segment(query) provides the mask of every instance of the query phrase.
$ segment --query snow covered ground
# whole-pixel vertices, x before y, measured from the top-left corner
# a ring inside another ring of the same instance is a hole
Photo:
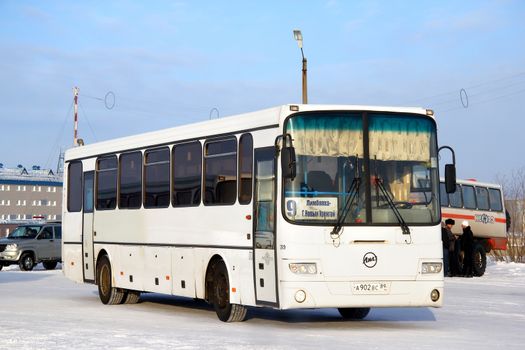
[[[143,295],[141,304],[131,305],[105,306],[99,301],[96,286],[76,284],[66,279],[59,270],[49,271],[38,268],[31,272],[22,272],[16,267],[4,268],[0,273],[0,349],[88,349],[101,348],[124,349],[197,349],[202,348],[225,349],[326,349],[342,348],[349,349],[488,349],[492,348],[525,349],[525,265],[516,264],[494,263],[487,268],[486,276],[471,279],[457,278],[446,279],[445,306],[439,309],[423,308],[373,309],[365,321],[351,322],[342,320],[335,309],[280,311],[264,309],[250,309],[248,321],[228,324],[219,321],[213,310],[203,302],[154,294]]]

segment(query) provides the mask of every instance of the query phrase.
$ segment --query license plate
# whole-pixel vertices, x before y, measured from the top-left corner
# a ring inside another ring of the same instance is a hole
[[[353,294],[390,294],[390,282],[352,282],[352,288]]]

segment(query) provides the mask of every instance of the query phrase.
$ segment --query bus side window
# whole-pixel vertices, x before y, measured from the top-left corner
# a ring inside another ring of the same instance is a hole
[[[237,187],[237,141],[235,137],[227,140],[215,141],[207,141],[205,145],[204,160],[205,187],[204,200],[205,205],[230,205],[236,203]]]
[[[452,193],[449,194],[449,203],[451,207],[460,208],[464,207],[463,206],[463,203],[461,193],[462,193],[460,185],[456,185],[456,191]]]
[[[119,208],[132,209],[137,209],[141,207],[142,203],[142,153],[140,151],[136,152],[124,153],[120,155],[119,189]]]
[[[489,189],[490,209],[493,211],[502,211],[503,209],[502,203],[501,200],[501,193],[499,189],[495,189],[491,188]]]
[[[118,167],[117,159],[115,155],[100,157],[97,161],[97,170],[96,174],[97,178],[96,185],[97,183],[96,196],[96,210],[108,210],[116,208],[117,196],[117,165]]]
[[[170,154],[168,146],[156,149],[146,150],[145,154],[144,171],[144,208],[164,208],[169,206],[170,200]]]
[[[448,195],[446,191],[446,188],[444,183],[440,183],[440,198],[441,206],[449,206],[449,200]]]
[[[475,196],[474,187],[472,186],[466,185],[462,185],[462,191],[464,206],[464,208],[471,209],[476,209],[476,200]]]
[[[68,212],[80,212],[82,208],[82,162],[71,162],[68,167],[68,176],[67,199],[67,206]]]
[[[253,166],[253,140],[251,134],[244,134],[240,136],[239,145],[239,172],[238,176],[239,182],[239,204],[250,204],[252,197],[252,188]]]
[[[174,207],[181,206],[198,206],[201,201],[202,158],[202,147],[199,141],[177,145],[173,146],[172,155],[173,163],[172,167],[173,185],[172,204]]]
[[[488,193],[487,188],[481,187],[476,187],[476,198],[477,206],[478,210],[489,210],[489,197]]]

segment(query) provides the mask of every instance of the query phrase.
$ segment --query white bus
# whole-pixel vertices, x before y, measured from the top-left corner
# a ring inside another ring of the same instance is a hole
[[[450,218],[456,220],[456,223],[452,230],[455,235],[462,235],[461,221],[468,221],[474,234],[475,242],[473,249],[473,271],[475,276],[482,276],[486,268],[486,254],[493,250],[507,250],[507,224],[509,219],[504,206],[504,199],[501,185],[479,182],[473,179],[465,180],[457,179],[456,192],[446,194],[444,179],[440,186],[440,199],[442,207],[442,214],[443,220]],[[459,265],[462,266],[462,254],[459,254]]]
[[[222,321],[242,321],[246,316],[246,306],[265,306],[279,309],[336,307],[344,318],[365,318],[371,307],[442,306],[443,280],[436,125],[432,111],[418,108],[323,105],[286,105],[252,113],[198,123],[69,149],[65,156],[63,227],[63,272],[73,281],[97,284],[100,298],[104,304],[135,303],[141,292],[162,293],[208,300]]]

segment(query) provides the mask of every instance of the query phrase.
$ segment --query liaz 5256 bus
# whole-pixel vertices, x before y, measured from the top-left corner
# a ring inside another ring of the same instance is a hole
[[[279,309],[336,307],[344,318],[365,318],[371,307],[442,306],[443,282],[436,124],[429,109],[323,105],[285,105],[276,108],[73,148],[66,152],[63,221],[63,247],[64,275],[77,282],[96,283],[103,304],[135,303],[141,292],[155,292],[208,300],[222,321],[240,321],[245,318],[247,306],[264,306]]]

